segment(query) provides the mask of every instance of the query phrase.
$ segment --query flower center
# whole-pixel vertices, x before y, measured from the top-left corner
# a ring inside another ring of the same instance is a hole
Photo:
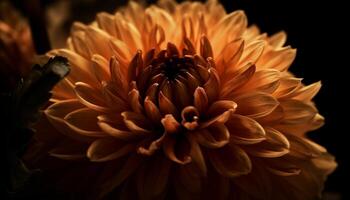
[[[180,110],[189,105],[193,105],[193,94],[196,88],[204,85],[207,81],[209,77],[209,73],[207,63],[204,59],[198,55],[189,55],[185,54],[181,56],[176,46],[172,44],[168,44],[167,49],[159,51],[159,53],[155,55],[153,50],[153,56],[151,51],[146,53],[143,69],[139,72],[136,78],[137,86],[143,99],[148,96],[156,101],[153,102],[156,104],[160,92],[161,93]]]

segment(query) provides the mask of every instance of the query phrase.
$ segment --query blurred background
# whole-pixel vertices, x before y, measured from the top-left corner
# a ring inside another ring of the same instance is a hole
[[[320,129],[309,134],[311,138],[327,148],[336,158],[339,165],[337,170],[330,176],[326,184],[324,199],[347,199],[347,181],[350,177],[348,172],[350,168],[348,147],[350,144],[347,140],[350,134],[347,114],[349,110],[349,100],[347,96],[350,91],[348,81],[349,77],[347,72],[349,67],[349,31],[347,30],[349,22],[345,20],[349,18],[347,10],[348,6],[342,5],[340,0],[324,1],[286,0],[282,1],[276,0],[220,0],[228,12],[239,9],[244,10],[248,17],[249,23],[258,25],[262,31],[271,34],[284,29],[288,35],[287,43],[298,50],[296,59],[290,70],[298,77],[304,77],[304,83],[309,84],[321,80],[323,84],[321,91],[317,96],[315,100],[321,114],[326,117],[326,125]],[[32,33],[42,40],[42,47],[36,47],[37,51],[45,51],[47,45],[39,30],[42,26],[46,26],[48,30],[48,41],[53,41],[52,46],[56,48],[64,45],[71,23],[76,20],[88,23],[94,20],[95,14],[100,11],[113,12],[119,7],[126,4],[128,0],[71,0],[12,0],[11,3],[25,16],[31,16],[38,20],[34,25],[38,30]],[[144,1],[144,3],[154,3],[154,0],[150,1]]]

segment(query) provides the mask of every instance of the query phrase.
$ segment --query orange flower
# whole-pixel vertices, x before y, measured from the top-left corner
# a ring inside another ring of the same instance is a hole
[[[68,43],[68,48],[51,51],[49,55],[60,55],[68,58],[71,65],[71,74],[53,90],[52,105],[45,110],[48,121],[66,138],[52,144],[51,155],[63,159],[74,160],[88,157],[89,162],[109,165],[99,178],[99,184],[93,189],[105,195],[116,190],[120,198],[159,199],[313,199],[320,195],[326,176],[334,170],[336,163],[324,148],[308,139],[304,133],[319,128],[324,122],[311,100],[320,89],[320,82],[305,86],[287,70],[295,58],[296,50],[284,45],[287,35],[283,32],[270,36],[262,34],[256,26],[247,27],[247,20],[243,11],[237,11],[227,14],[222,6],[214,0],[209,0],[205,3],[195,2],[185,2],[178,4],[171,0],[160,0],[158,4],[145,8],[132,1],[125,7],[114,14],[100,13],[91,25],[74,23]],[[46,130],[46,139],[52,131]]]
[[[7,2],[1,2],[0,5],[0,49],[0,74],[1,86],[0,91],[7,91],[12,89],[19,79],[27,74],[31,68],[32,62],[34,58],[35,53],[28,24]]]

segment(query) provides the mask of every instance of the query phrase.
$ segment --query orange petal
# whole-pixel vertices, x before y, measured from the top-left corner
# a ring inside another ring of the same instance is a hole
[[[74,84],[73,84],[66,78],[61,81],[54,87],[53,92],[52,90],[53,95],[51,99],[51,101],[56,102],[63,100],[70,99],[75,99],[76,97],[74,90]]]
[[[107,60],[103,57],[98,54],[94,54],[91,59],[92,63],[93,70],[96,78],[100,83],[103,81],[109,81],[110,79],[109,68],[109,64]]]
[[[235,102],[227,100],[219,100],[214,102],[213,102],[211,106],[209,108],[207,112],[209,116],[215,116],[219,115],[224,112],[230,110],[232,112],[236,111],[237,105]]]
[[[177,121],[171,114],[167,114],[161,121],[161,124],[162,122],[164,128],[167,133],[175,133],[179,131],[181,127],[181,124],[178,122]]]
[[[216,70],[214,68],[210,68],[208,71],[210,76],[209,77],[208,81],[203,85],[203,87],[207,95],[208,99],[209,103],[210,102],[214,101],[217,97],[219,92],[220,86],[220,79],[218,75]]]
[[[201,40],[200,45],[200,50],[201,56],[205,59],[207,59],[209,57],[213,58],[213,51],[210,43],[207,37],[206,36],[202,36],[200,42]]]
[[[230,137],[230,133],[226,126],[221,124],[222,125],[216,124],[218,125],[213,125],[205,129],[198,130],[193,133],[197,139],[198,143],[203,146],[209,148],[220,148],[226,145],[229,141]]]
[[[279,86],[273,95],[277,98],[281,98],[286,99],[292,94],[300,87],[302,79],[292,77],[286,76],[288,77],[283,77],[280,79],[280,83]]]
[[[284,112],[284,118],[282,119],[281,124],[285,124],[283,125],[290,124],[288,125],[295,124],[293,125],[298,124],[306,123],[313,119],[317,113],[317,111],[315,107],[309,104],[296,100],[286,100],[280,102]]]
[[[64,119],[69,127],[78,134],[94,137],[104,137],[106,136],[103,131],[101,131],[97,124],[98,120],[97,117],[99,113],[89,108],[81,108],[67,114],[64,118]]]
[[[164,95],[162,91],[160,92],[159,93],[158,99],[160,110],[163,115],[170,114],[174,115],[175,117],[179,116],[179,115],[178,111],[173,103]]]
[[[276,33],[268,38],[268,43],[272,46],[276,48],[282,47],[285,43],[287,38],[287,36],[286,32],[282,31],[281,31],[277,33]]]
[[[128,67],[128,82],[135,81],[138,72],[142,71],[143,65],[142,52],[143,51],[139,50],[137,52],[130,62],[129,66]]]
[[[140,114],[143,113],[143,106],[141,104],[141,97],[138,90],[136,89],[132,89],[129,93],[129,103],[133,111]]]
[[[126,112],[121,113],[122,116],[125,124],[128,128],[130,131],[141,134],[142,135],[146,134],[151,133],[150,128],[150,124],[149,122],[143,115],[132,112],[130,112],[126,111]]]
[[[262,56],[266,43],[264,40],[256,40],[252,42],[247,44],[246,45],[240,59],[237,67],[240,68],[240,66],[244,66],[248,63],[256,64],[258,66],[261,66],[255,63],[259,62],[258,61],[261,56]]]
[[[311,158],[320,156],[322,154],[327,152],[327,150],[323,147],[315,143],[308,139],[288,134],[286,136],[288,139],[290,143],[290,155],[294,157],[301,158]]]
[[[169,136],[164,139],[163,148],[165,155],[171,160],[179,164],[181,164],[183,165],[188,163],[192,161],[192,159],[190,156],[190,145],[186,138],[174,138]]]
[[[244,94],[234,99],[238,106],[236,112],[238,114],[244,115],[253,118],[258,118],[266,116],[272,112],[279,104],[279,103],[275,98],[270,95],[266,93],[256,92],[252,93]]]
[[[93,162],[103,162],[113,160],[118,158],[124,155],[129,153],[135,149],[135,146],[132,144],[126,144],[111,137],[107,137],[109,138],[98,139],[92,143],[87,151],[87,157]]]
[[[277,89],[279,85],[280,73],[278,70],[272,69],[264,69],[256,72],[252,77],[248,83],[243,86],[240,90],[242,93],[250,91],[258,91],[267,93],[271,94],[272,93]]]
[[[122,140],[131,140],[140,137],[139,135],[129,131],[123,129],[118,127],[113,126],[110,124],[105,122],[99,121],[98,124],[102,131],[103,131],[107,134],[115,138]]]
[[[306,102],[307,101],[311,101],[313,98],[319,91],[321,87],[321,81],[314,83],[304,87],[302,87],[293,93],[292,98],[298,100]]]
[[[288,140],[283,134],[276,130],[271,128],[265,128],[266,138],[267,139],[253,146],[247,146],[244,148],[248,154],[258,157],[264,157],[269,158],[280,157],[290,152],[289,149],[290,144]]]
[[[244,32],[247,26],[247,20],[244,12],[240,10],[239,10],[229,14],[224,17],[218,22],[217,22],[215,26],[210,29],[211,31],[209,34],[211,43],[213,47],[216,51],[220,52],[223,46],[222,44],[240,38],[241,36]],[[224,42],[223,39],[227,39]]]
[[[82,141],[89,141],[93,139],[93,138],[86,136],[78,134],[68,127],[64,119],[65,116],[69,113],[79,109],[84,108],[84,106],[78,101],[74,99],[70,99],[72,100],[66,100],[55,103],[50,106],[45,110],[45,114],[52,125],[59,131],[63,134],[75,139]]]
[[[159,123],[161,119],[161,115],[159,110],[157,106],[152,102],[148,96],[147,95],[144,101],[144,108],[147,115],[154,123]]]
[[[230,135],[231,141],[236,144],[242,144],[246,145],[259,143],[265,140],[266,139],[265,134],[266,136],[265,131],[261,125],[259,123],[252,119],[248,117],[242,116],[243,115],[232,114],[230,118],[227,122],[226,125],[229,131]]]
[[[237,146],[228,144],[228,145],[224,146],[224,147],[209,151],[208,152],[209,158],[212,164],[217,171],[219,173],[223,176],[228,177],[234,177],[247,174],[251,172],[252,166],[250,159],[246,153],[241,149]]]
[[[260,66],[264,68],[270,68],[275,69],[281,71],[286,71],[290,65],[291,65],[295,58],[296,54],[296,49],[293,49],[289,46],[276,50],[272,50],[267,53],[263,54],[263,55],[259,60],[257,63],[257,66]]]
[[[205,91],[202,87],[197,87],[194,93],[194,105],[197,109],[199,113],[204,113],[206,111],[208,104],[208,98]]]
[[[238,40],[235,40],[226,45],[216,60],[220,63],[217,66],[218,73],[221,75],[222,74],[228,69],[233,69],[237,64],[242,55],[244,48],[244,40],[240,39],[236,39]]]
[[[227,119],[228,121],[230,117],[233,111],[234,110],[228,110],[224,112],[219,115],[208,120],[203,122],[200,124],[200,128],[205,128],[215,123],[223,123],[227,122]]]
[[[75,89],[74,87],[77,96],[80,102],[86,106],[92,109],[103,112],[107,112],[108,111],[108,107],[107,109],[106,106],[102,97],[100,96],[103,96],[100,91],[85,83],[81,82],[77,82],[75,85]]]
[[[249,63],[244,67],[242,67],[242,69],[238,71],[233,74],[230,74],[228,71],[229,77],[227,74],[226,77],[230,78],[226,81],[224,81],[222,88],[220,91],[220,96],[223,97],[229,97],[234,96],[235,89],[236,90],[237,90],[248,82],[254,74],[256,69],[255,65],[253,65],[250,63]]]

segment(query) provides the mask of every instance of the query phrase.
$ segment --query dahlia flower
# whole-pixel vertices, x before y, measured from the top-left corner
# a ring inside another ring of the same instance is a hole
[[[280,32],[270,36],[261,33],[255,25],[248,27],[245,13],[240,10],[228,14],[216,0],[209,0],[204,3],[187,1],[180,3],[170,0],[160,0],[157,5],[146,7],[132,1],[114,14],[99,13],[95,21],[89,25],[74,23],[65,49],[52,50],[49,54],[67,57],[71,66],[71,74],[53,90],[52,104],[44,111],[50,124],[44,129],[38,129],[37,139],[48,147],[50,155],[65,160],[86,160],[85,165],[96,163],[105,168],[88,172],[97,174],[95,180],[85,180],[101,198],[109,195],[127,199],[310,199],[319,198],[326,178],[336,167],[334,159],[324,148],[307,138],[306,133],[322,126],[324,119],[318,112],[312,100],[321,87],[320,81],[307,86],[287,70],[296,56],[296,50],[285,45],[286,33]]]

